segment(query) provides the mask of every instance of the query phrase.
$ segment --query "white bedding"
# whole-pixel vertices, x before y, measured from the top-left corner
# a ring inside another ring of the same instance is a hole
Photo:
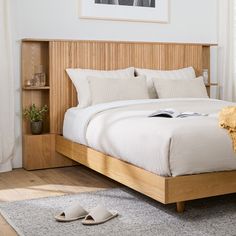
[[[219,128],[218,121],[218,113],[222,107],[235,104],[218,100],[208,99],[150,99],[148,100],[140,100],[122,101],[96,105],[85,108],[72,108],[67,111],[65,115],[63,131],[64,137],[73,141],[93,148],[97,150],[133,164],[159,175],[166,176],[175,176],[216,171],[236,170],[236,156],[232,148],[232,142],[226,130]],[[181,112],[190,111],[210,114],[206,117],[194,117],[173,119],[163,118],[148,118],[148,115],[161,108],[173,108]]]

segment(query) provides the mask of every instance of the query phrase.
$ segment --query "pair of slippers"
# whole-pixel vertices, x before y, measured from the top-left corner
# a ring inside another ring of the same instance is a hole
[[[100,205],[94,208],[89,212],[86,211],[83,207],[78,204],[77,204],[68,208],[64,211],[58,215],[55,216],[55,219],[60,222],[69,222],[81,219],[84,219],[81,224],[88,225],[95,225],[104,223],[112,219],[117,216],[119,214],[115,211],[108,211],[104,206]]]

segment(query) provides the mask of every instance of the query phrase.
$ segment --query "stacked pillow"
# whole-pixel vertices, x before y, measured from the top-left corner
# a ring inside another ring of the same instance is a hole
[[[119,78],[123,79],[132,78],[134,77],[134,69],[135,68],[131,67],[129,68],[118,70],[109,70],[111,71],[99,70],[79,69],[66,69],[66,71],[73,83],[76,89],[80,108],[84,108],[89,106],[92,105],[91,95],[89,83],[87,77],[108,78]]]
[[[147,86],[146,80],[145,78],[125,79],[118,79],[104,78],[88,77],[89,84],[90,86],[92,105],[109,102],[124,100],[150,99],[149,98]]]
[[[149,91],[149,96],[154,99],[158,97],[155,88],[153,80],[153,78],[168,79],[192,79],[196,78],[196,75],[194,70],[193,67],[187,67],[189,68],[185,68],[176,70],[161,70],[145,69],[135,68],[135,72],[137,76],[144,75],[146,76],[148,89]]]
[[[208,98],[207,92],[202,77],[196,79],[195,70],[191,67],[176,70],[166,70],[138,69],[131,68],[110,71],[100,70],[78,69],[68,69],[66,70],[76,89],[78,95],[79,107],[83,108],[100,103],[110,102],[114,101],[123,100],[147,99],[149,98],[153,99],[160,98]],[[135,73],[139,77],[134,77]]]
[[[154,83],[156,91],[158,95],[158,98],[208,98],[208,96],[204,82],[203,77],[199,77],[195,79],[171,79],[153,78]]]

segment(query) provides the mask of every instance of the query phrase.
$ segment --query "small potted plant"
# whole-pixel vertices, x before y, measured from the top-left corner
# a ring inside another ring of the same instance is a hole
[[[32,134],[41,134],[43,129],[43,120],[45,116],[45,115],[48,111],[48,106],[46,105],[40,108],[37,108],[35,104],[33,104],[28,108],[24,109],[23,113],[24,117],[30,121],[31,123],[31,130]]]

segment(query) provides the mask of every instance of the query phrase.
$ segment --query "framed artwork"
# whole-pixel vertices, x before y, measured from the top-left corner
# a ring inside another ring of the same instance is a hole
[[[168,23],[169,19],[169,0],[79,0],[79,14],[81,18],[85,18],[114,20],[136,21],[147,22],[157,22]]]

